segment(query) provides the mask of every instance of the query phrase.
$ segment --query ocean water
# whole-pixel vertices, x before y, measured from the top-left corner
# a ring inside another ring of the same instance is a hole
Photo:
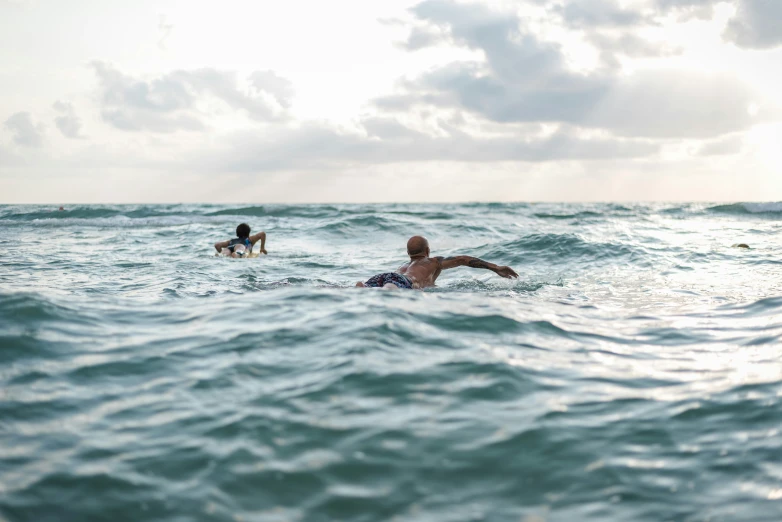
[[[44,206],[0,206],[0,520],[7,521],[514,521],[782,521],[782,203],[730,204],[527,204],[232,206],[197,205],[69,206],[63,213]],[[513,267],[521,278],[507,281],[487,271],[462,268],[444,272],[434,290],[393,292],[352,288],[355,282],[401,265],[408,236],[426,234],[434,255],[468,254]],[[213,242],[230,238],[240,221],[268,232],[268,256],[244,261],[214,257]]]

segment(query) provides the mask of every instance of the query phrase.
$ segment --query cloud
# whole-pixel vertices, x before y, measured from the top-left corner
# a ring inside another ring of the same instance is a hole
[[[37,148],[43,146],[43,134],[44,128],[42,124],[34,124],[30,112],[17,112],[8,118],[5,122],[4,126],[13,133],[13,141],[18,145],[26,147]]]
[[[601,137],[585,138],[573,129],[562,128],[550,135],[530,137],[520,133],[509,133],[503,136],[479,136],[467,133],[443,120],[438,121],[442,136],[435,136],[414,130],[389,117],[372,117],[361,121],[361,132],[349,132],[319,124],[306,124],[296,127],[277,128],[271,133],[248,131],[233,134],[224,138],[218,148],[202,152],[197,163],[208,170],[236,172],[254,172],[284,170],[300,168],[324,168],[357,164],[386,164],[404,162],[448,161],[469,162],[494,162],[509,161],[542,162],[557,160],[576,160],[630,158],[645,157],[659,152],[659,145],[637,140],[619,140]]]
[[[15,164],[17,159],[13,153],[6,147],[3,146],[3,144],[0,144],[0,165],[5,165],[3,166],[11,165]]]
[[[660,15],[664,16],[673,13],[678,14],[680,19],[685,21],[692,18],[703,19],[710,19],[714,13],[714,7],[718,4],[729,0],[655,0],[654,5]]]
[[[723,36],[741,47],[759,49],[776,47],[782,44],[782,2],[778,0],[740,0],[736,14],[730,21]]]
[[[62,115],[55,117],[55,125],[65,137],[73,139],[81,139],[85,137],[80,134],[82,125],[81,120],[76,114],[72,103],[58,101],[54,103],[53,108]]]
[[[250,81],[257,91],[264,92],[273,97],[282,108],[290,108],[294,92],[293,84],[285,78],[279,76],[271,70],[265,71],[256,71],[250,75]]]
[[[426,27],[413,27],[410,32],[406,40],[402,43],[401,47],[412,51],[434,46],[443,41],[443,37],[441,33],[430,28]]]
[[[595,108],[576,123],[592,127],[601,127],[626,136],[642,136],[658,138],[707,138],[750,128],[757,120],[750,115],[748,108],[753,101],[753,95],[742,81],[731,75],[713,74],[676,70],[655,70],[640,72],[626,78],[617,79]]]
[[[724,39],[744,48],[765,49],[776,47],[782,45],[782,3],[778,0],[655,0],[655,6],[661,14],[667,14],[672,11],[677,12],[685,17],[690,16],[705,19],[713,17],[715,6],[721,3],[733,3],[736,7],[735,15],[730,19],[723,35]]]
[[[744,138],[740,135],[730,135],[705,143],[698,148],[696,154],[700,156],[720,156],[738,154],[744,149]]]
[[[122,73],[109,64],[102,62],[93,62],[92,66],[98,78],[100,90],[101,116],[104,121],[121,130],[132,131],[148,130],[155,132],[172,132],[178,130],[203,130],[205,127],[193,112],[196,98],[188,86],[168,75],[149,82],[135,79]]]
[[[516,14],[493,12],[483,5],[457,3],[444,0],[427,0],[411,10],[419,20],[445,32],[456,45],[483,52],[485,62],[454,62],[440,67],[404,84],[405,93],[377,100],[378,108],[393,111],[405,111],[417,104],[464,110],[496,122],[549,122],[603,129],[620,136],[658,138],[707,138],[748,128],[755,122],[747,113],[747,106],[754,101],[753,93],[739,78],[723,75],[710,75],[679,70],[647,70],[628,76],[611,69],[599,69],[588,74],[577,73],[569,69],[563,53],[557,44],[542,41],[524,26]]]
[[[656,0],[654,2],[659,9],[670,9],[683,8],[688,9],[693,8],[712,7],[716,4],[722,2],[729,1],[731,0]]]
[[[283,79],[268,71],[251,75],[251,81],[257,92],[249,93],[241,89],[235,73],[209,68],[190,70],[177,70],[149,81],[135,78],[122,73],[109,64],[100,61],[91,63],[99,82],[102,119],[117,128],[128,131],[148,131],[166,133],[182,130],[187,131],[202,131],[207,128],[203,121],[204,112],[199,109],[199,104],[210,99],[218,100],[233,110],[242,112],[255,121],[281,121],[287,118],[285,110],[289,104],[292,87]],[[257,84],[266,82],[260,88]]]
[[[604,58],[613,66],[618,66],[616,59],[616,55],[624,55],[633,58],[660,57],[671,56],[681,54],[682,50],[681,48],[671,46],[663,42],[652,42],[642,38],[631,32],[622,32],[617,35],[615,34],[608,35],[597,31],[591,31],[586,36],[587,40],[598,48]]]
[[[647,19],[638,10],[626,9],[609,0],[579,0],[568,2],[563,5],[555,5],[553,10],[561,16],[568,26],[580,28],[611,27],[638,26]]]

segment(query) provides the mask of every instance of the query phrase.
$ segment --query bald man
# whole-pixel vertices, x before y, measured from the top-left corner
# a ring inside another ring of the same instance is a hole
[[[407,251],[411,261],[401,266],[395,273],[385,273],[374,276],[367,281],[357,283],[356,287],[368,287],[392,289],[398,288],[417,289],[435,286],[435,281],[443,270],[464,266],[490,270],[505,278],[517,278],[518,274],[508,266],[499,266],[471,256],[431,257],[428,240],[421,236],[414,236],[407,242]]]

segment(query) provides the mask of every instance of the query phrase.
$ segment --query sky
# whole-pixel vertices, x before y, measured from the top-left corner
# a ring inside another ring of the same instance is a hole
[[[339,0],[237,1],[0,0],[0,203],[277,203],[503,201],[765,201],[782,199],[782,0],[637,0],[393,1]]]

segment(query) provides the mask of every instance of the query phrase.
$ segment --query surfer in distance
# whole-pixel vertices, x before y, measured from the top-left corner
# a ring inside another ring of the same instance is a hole
[[[377,274],[365,282],[357,282],[356,287],[367,287],[393,289],[397,288],[412,289],[417,289],[435,286],[435,281],[442,271],[462,266],[490,270],[505,278],[518,278],[518,274],[508,266],[501,266],[470,256],[430,257],[430,250],[428,240],[421,236],[415,236],[410,238],[407,244],[407,252],[410,257],[410,261],[401,266],[396,272]]]
[[[237,226],[236,231],[237,237],[233,239],[215,243],[214,246],[218,253],[235,258],[239,258],[247,256],[251,253],[255,244],[260,240],[260,253],[267,254],[265,247],[266,235],[264,231],[251,235],[251,229],[248,224],[243,223]]]

